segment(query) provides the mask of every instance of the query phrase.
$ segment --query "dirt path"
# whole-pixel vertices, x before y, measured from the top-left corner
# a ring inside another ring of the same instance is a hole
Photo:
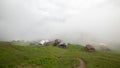
[[[79,68],[86,68],[86,64],[85,63],[82,59],[78,59],[80,62],[80,66],[76,67]]]

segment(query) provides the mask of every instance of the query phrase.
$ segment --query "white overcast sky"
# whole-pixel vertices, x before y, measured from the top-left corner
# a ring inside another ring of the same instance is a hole
[[[19,40],[17,39],[24,40],[30,40],[47,39],[51,39],[60,38],[64,40],[75,41],[79,42],[80,41],[90,42],[91,41],[108,42],[119,43],[120,41],[120,0],[0,0],[0,39],[3,40]]]

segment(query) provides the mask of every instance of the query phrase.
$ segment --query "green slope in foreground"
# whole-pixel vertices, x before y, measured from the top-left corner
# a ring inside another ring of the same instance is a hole
[[[96,51],[94,52],[89,52],[85,51],[83,46],[79,45],[74,45],[76,44],[72,45],[72,44],[67,47],[69,48],[64,49],[54,46],[50,45],[50,46],[39,47],[35,46],[20,46],[6,42],[0,42],[0,68],[77,68],[77,65],[78,67],[80,63],[78,59],[76,58],[81,58],[85,61],[87,68],[120,68],[120,55],[119,53],[107,52]]]

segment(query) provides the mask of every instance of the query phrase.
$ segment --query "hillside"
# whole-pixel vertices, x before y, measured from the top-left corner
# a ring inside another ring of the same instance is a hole
[[[65,49],[60,48],[56,46],[52,46],[52,45],[42,47],[34,46],[21,46],[9,43],[10,42],[0,42],[0,68],[76,68],[78,67],[80,63],[78,59],[79,58],[83,59],[86,64],[86,67],[89,68],[119,68],[120,66],[120,53],[109,52],[105,52],[99,51],[91,52],[85,51],[83,46],[74,44],[67,45],[69,46]]]

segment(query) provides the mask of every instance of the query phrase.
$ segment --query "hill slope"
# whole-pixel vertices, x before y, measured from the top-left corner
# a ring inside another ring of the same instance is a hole
[[[72,45],[72,44],[67,47],[69,48],[64,49],[54,46],[50,45],[50,46],[39,47],[35,46],[20,46],[12,44],[8,42],[0,42],[0,68],[26,68],[24,67],[29,68],[29,67],[34,68],[75,68],[80,65],[78,64],[80,63],[78,59],[76,58],[82,58],[85,62],[87,66],[87,68],[119,68],[120,66],[120,54],[108,52],[103,52],[99,51],[93,52],[89,52],[85,51],[83,46],[79,45],[74,45],[76,44]]]

